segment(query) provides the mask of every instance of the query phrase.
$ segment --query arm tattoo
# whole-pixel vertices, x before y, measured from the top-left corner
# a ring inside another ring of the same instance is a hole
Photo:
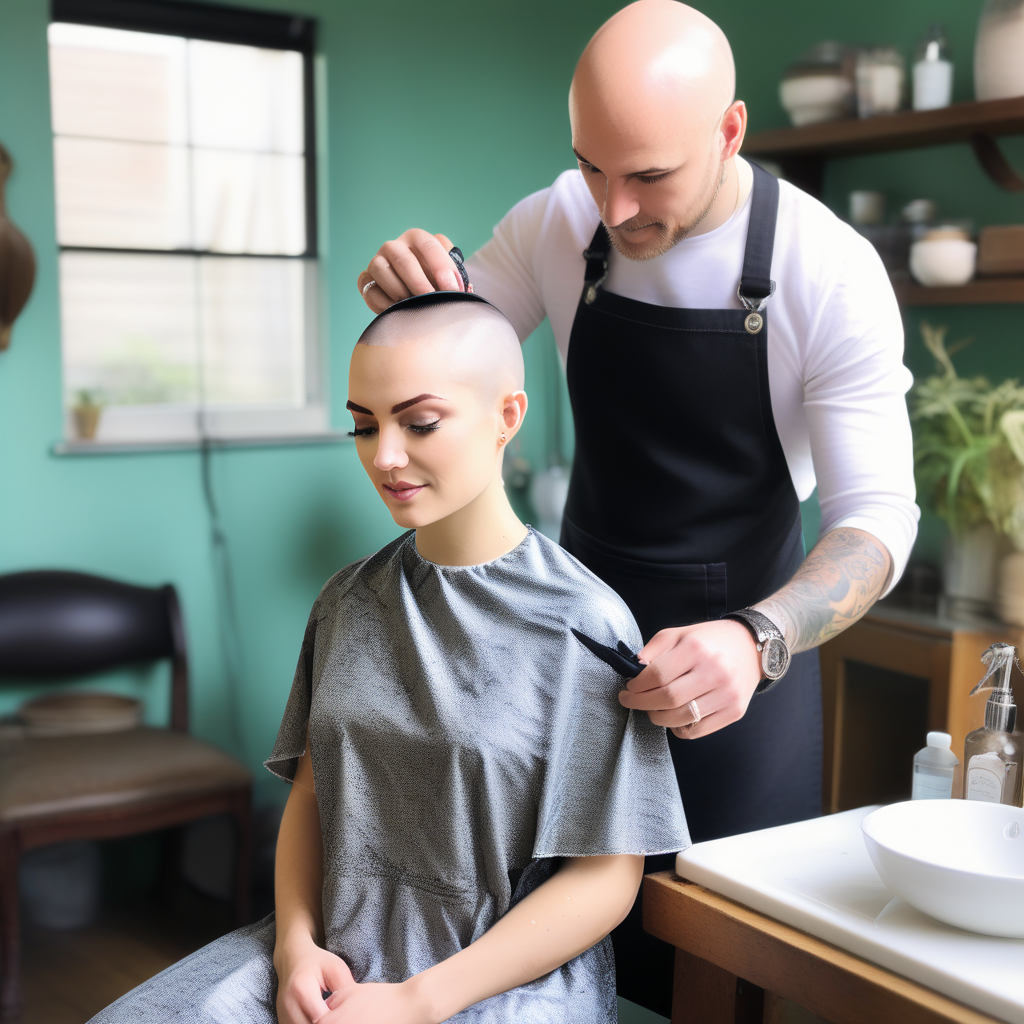
[[[885,546],[865,531],[841,527],[827,533],[814,547],[789,582],[774,594],[754,606],[779,626],[794,653],[815,647],[846,629],[865,614],[886,588],[891,574],[891,558]]]

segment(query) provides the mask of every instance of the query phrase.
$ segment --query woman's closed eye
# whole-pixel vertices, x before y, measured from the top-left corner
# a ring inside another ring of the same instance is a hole
[[[407,429],[416,434],[426,434],[434,431],[438,429],[440,424],[440,417],[436,420],[425,423],[411,423],[406,425]],[[348,436],[355,438],[372,436],[377,433],[378,427],[362,427],[356,426],[354,429],[348,432]]]

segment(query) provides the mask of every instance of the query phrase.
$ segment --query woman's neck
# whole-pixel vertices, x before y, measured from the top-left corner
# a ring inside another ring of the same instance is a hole
[[[462,566],[484,564],[502,556],[520,544],[528,532],[509,504],[499,473],[489,486],[478,497],[458,511],[440,520],[416,530],[417,551],[426,559],[440,565]]]

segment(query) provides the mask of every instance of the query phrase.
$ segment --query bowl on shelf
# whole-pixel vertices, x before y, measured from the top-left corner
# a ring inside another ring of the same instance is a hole
[[[852,116],[854,112],[855,102],[854,70],[855,52],[840,44],[825,40],[809,48],[798,62],[789,66],[780,84],[780,101],[795,127]]]
[[[865,816],[861,826],[868,853],[884,884],[905,902],[939,921],[981,934],[1024,939],[1024,808],[978,801],[934,799],[903,802],[883,807]]]
[[[780,84],[780,102],[789,115],[794,126],[799,127],[810,124],[839,119],[848,116],[853,87],[849,79],[841,75],[824,73],[785,79]]]
[[[976,269],[977,245],[970,240],[966,232],[958,228],[938,228],[929,231],[919,240],[910,246],[910,269],[914,278],[923,285],[930,287],[957,286],[965,284],[973,278]]]

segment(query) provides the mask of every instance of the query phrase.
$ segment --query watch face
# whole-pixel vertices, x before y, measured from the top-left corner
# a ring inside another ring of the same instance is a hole
[[[781,677],[789,667],[791,656],[786,643],[781,639],[772,637],[765,641],[762,653],[762,671],[766,677],[773,680]]]

